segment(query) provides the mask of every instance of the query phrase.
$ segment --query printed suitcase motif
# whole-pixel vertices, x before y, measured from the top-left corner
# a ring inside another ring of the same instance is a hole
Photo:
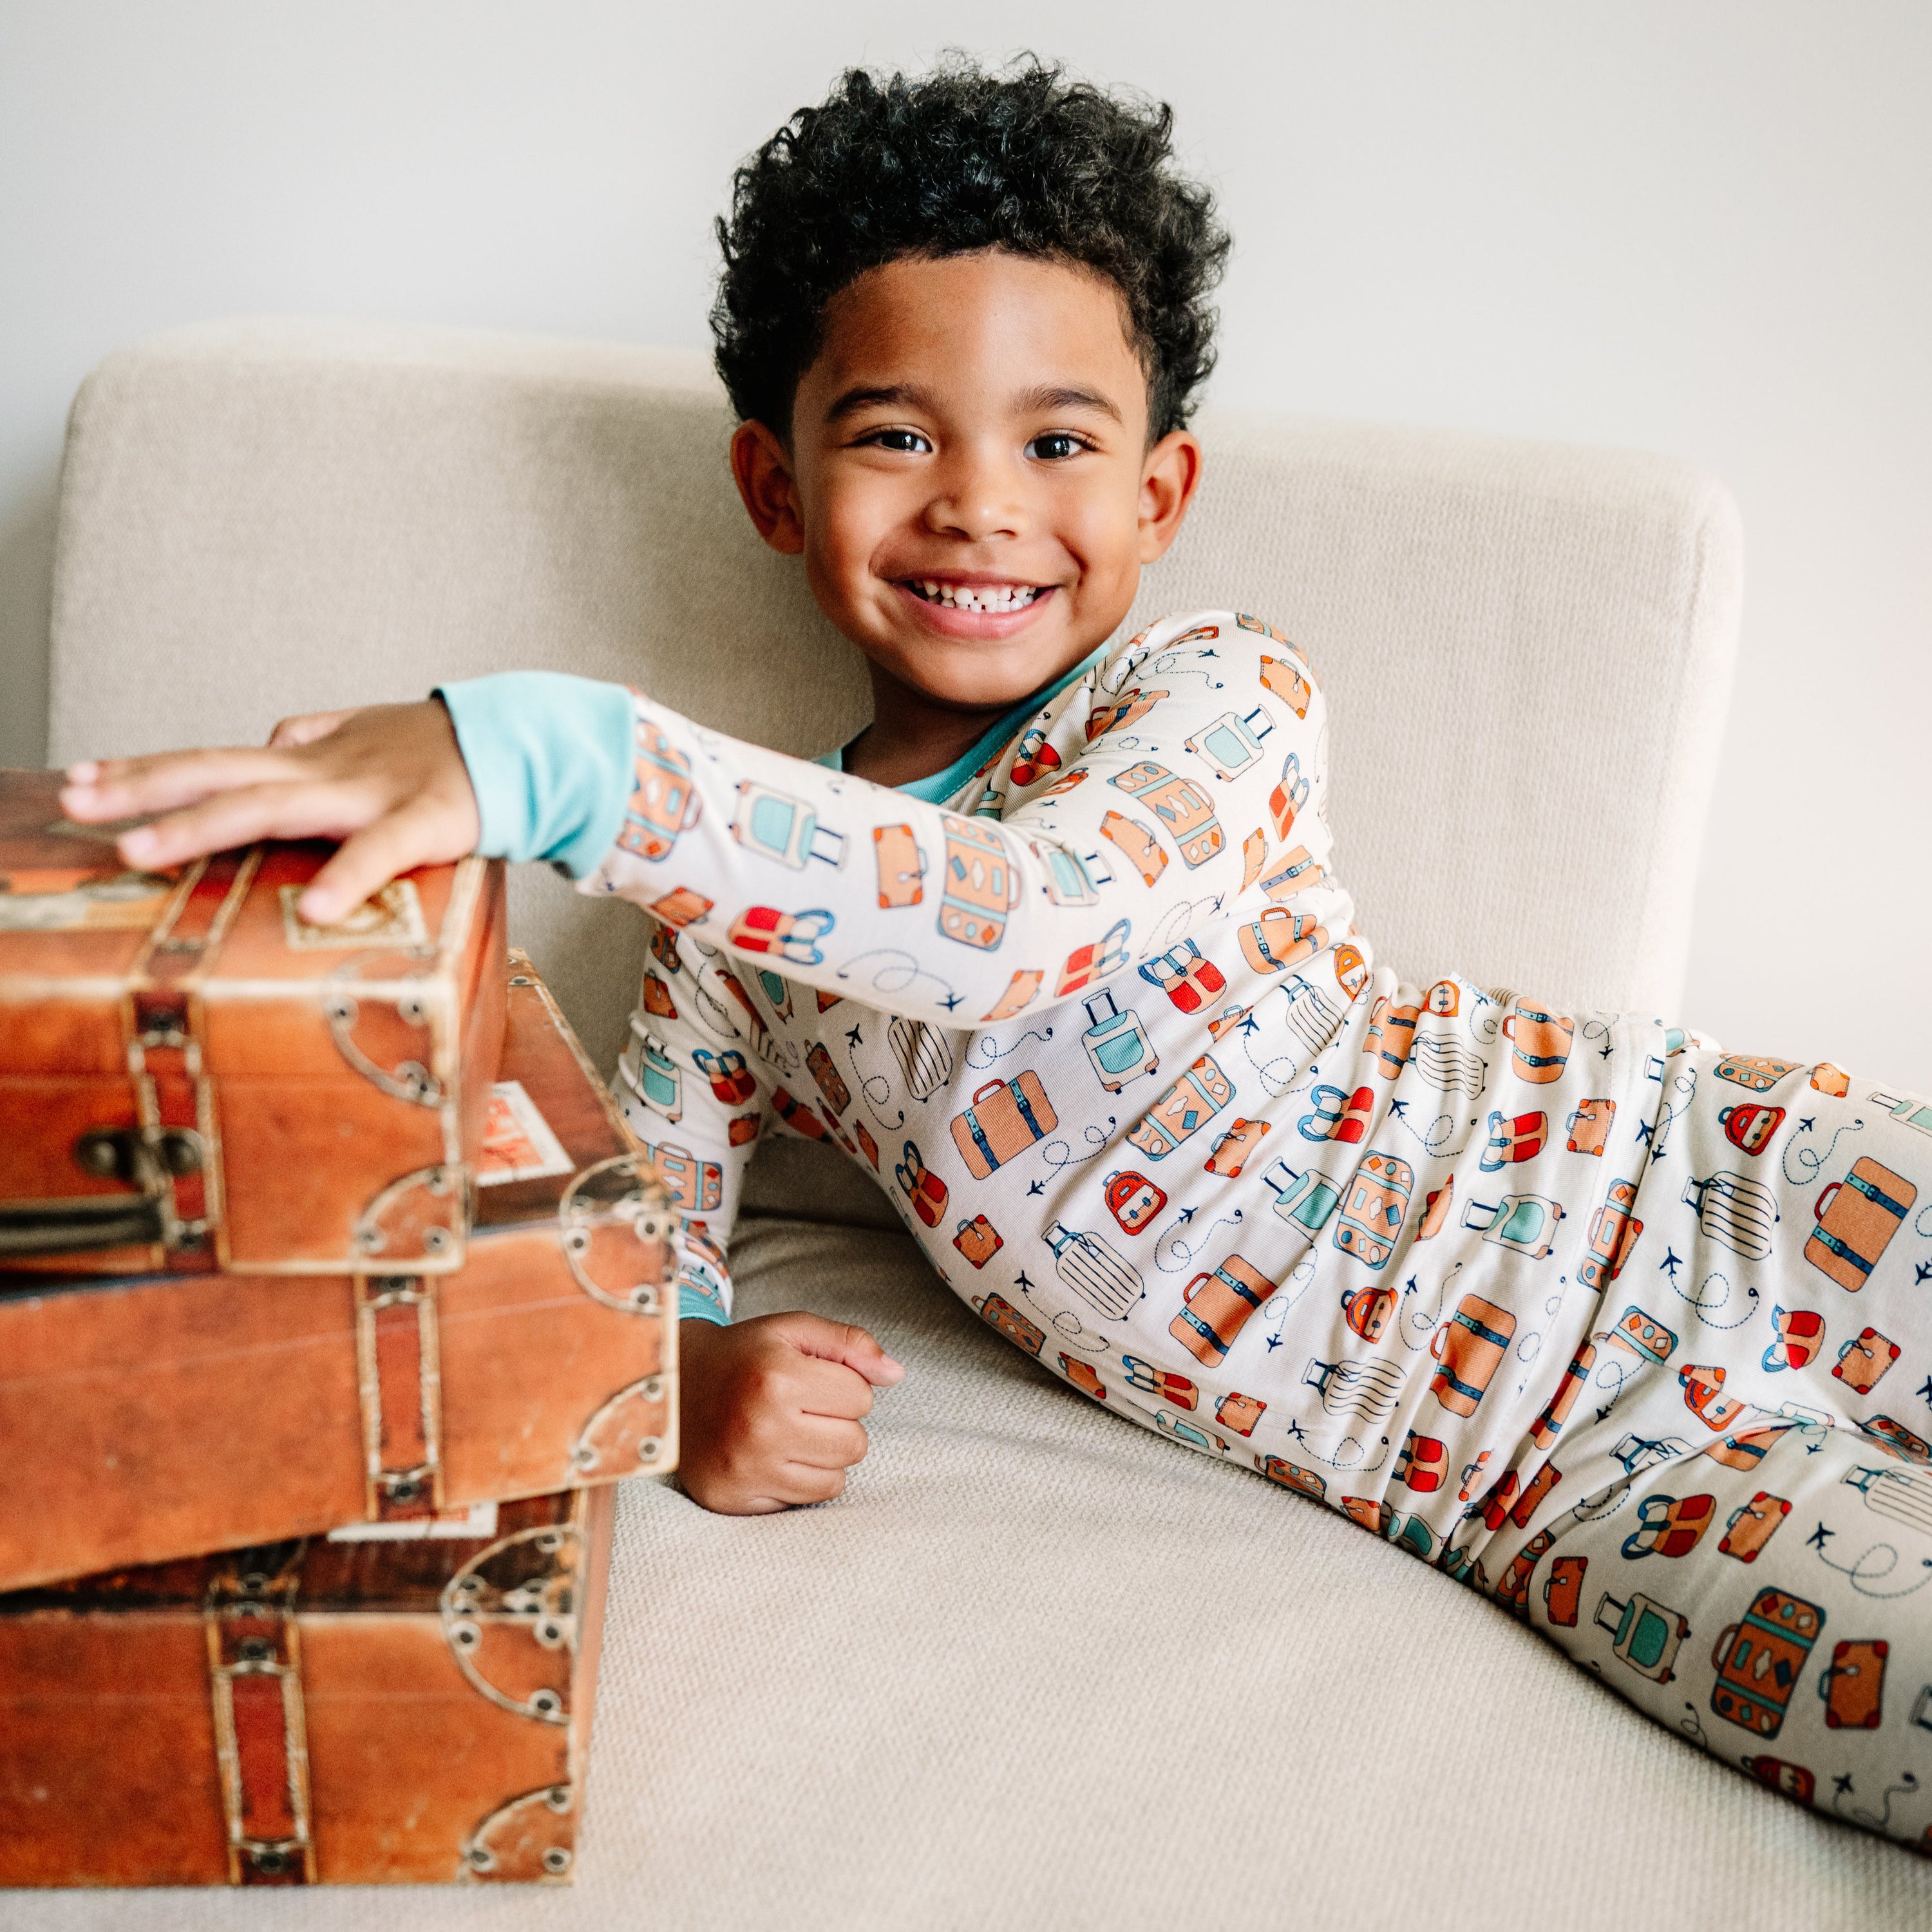
[[[1554,1627],[1575,1628],[1579,1618],[1584,1581],[1588,1566],[1587,1557],[1565,1556],[1556,1558],[1543,1588],[1548,1622]]]
[[[1626,1307],[1612,1329],[1600,1332],[1592,1339],[1619,1346],[1642,1360],[1659,1367],[1666,1364],[1678,1342],[1676,1334],[1635,1304]]]
[[[1371,1011],[1371,1022],[1366,1036],[1365,1051],[1374,1054],[1376,1073],[1390,1082],[1397,1078],[1412,1054],[1416,1028],[1421,1012],[1419,1006],[1396,1005],[1385,998],[1378,998]],[[1492,1115],[1492,1126],[1500,1118]]]
[[[1022,882],[1009,863],[1004,844],[997,832],[950,813],[944,818],[946,837],[938,930],[944,937],[986,952],[997,949],[1004,937],[1009,915],[1018,901]]]
[[[1637,1196],[1636,1183],[1621,1178],[1612,1182],[1605,1201],[1594,1213],[1588,1235],[1588,1252],[1578,1267],[1577,1280],[1586,1288],[1596,1292],[1617,1279],[1628,1263],[1645,1225],[1630,1213]]]
[[[1322,950],[1328,944],[1327,930],[1310,916],[1293,913],[1282,907],[1273,906],[1264,911],[1258,919],[1241,928],[1239,937],[1243,955],[1256,972],[1277,974],[1299,965]]]
[[[951,1121],[952,1136],[970,1173],[977,1180],[986,1180],[1000,1167],[1052,1133],[1058,1124],[1058,1116],[1036,1075],[1029,1069],[1010,1082],[989,1082],[975,1092],[971,1105]]]
[[[1688,1179],[1682,1199],[1697,1211],[1700,1228],[1707,1238],[1756,1262],[1767,1260],[1772,1252],[1772,1231],[1779,1220],[1774,1198],[1765,1186],[1742,1174],[1720,1171],[1704,1180]]]
[[[1231,1256],[1210,1272],[1198,1275],[1184,1288],[1183,1306],[1170,1324],[1169,1333],[1205,1365],[1214,1367],[1222,1361],[1246,1322],[1277,1290],[1277,1286],[1238,1254]]]
[[[822,963],[824,955],[817,942],[833,928],[836,919],[830,910],[819,908],[790,914],[774,908],[753,906],[736,916],[728,930],[728,944],[742,952],[776,957],[795,964],[815,965]]]
[[[1166,1194],[1143,1174],[1131,1169],[1112,1172],[1106,1177],[1104,1185],[1106,1205],[1124,1232],[1131,1234],[1140,1233],[1155,1219],[1166,1203]]]
[[[1263,686],[1286,701],[1298,718],[1305,720],[1312,691],[1312,686],[1294,662],[1263,655],[1259,659],[1261,681]]]
[[[1727,1522],[1726,1532],[1718,1546],[1720,1552],[1748,1564],[1754,1562],[1790,1512],[1790,1502],[1760,1490],[1747,1503],[1732,1511]]]
[[[1372,1269],[1380,1270],[1390,1259],[1412,1194],[1414,1173],[1408,1162],[1387,1153],[1370,1152],[1351,1178],[1343,1208],[1332,1238],[1335,1248],[1355,1257]]]
[[[1767,1588],[1759,1592],[1739,1622],[1725,1627],[1714,1648],[1712,1662],[1720,1675],[1712,1693],[1712,1708],[1717,1715],[1764,1738],[1777,1736],[1804,1665],[1826,1622],[1820,1607],[1780,1589]]]
[[[1727,1376],[1724,1367],[1691,1364],[1678,1368],[1678,1375],[1686,1406],[1708,1427],[1718,1432],[1729,1428],[1744,1412],[1744,1404],[1739,1400],[1723,1398],[1720,1394]]]
[[[983,1214],[976,1216],[971,1222],[960,1221],[953,1238],[953,1246],[976,1270],[980,1269],[1004,1244],[1002,1238]]]
[[[1799,1064],[1774,1058],[1727,1055],[1720,1059],[1713,1070],[1716,1077],[1758,1093],[1766,1092],[1787,1076],[1801,1070]]]
[[[1298,754],[1290,752],[1285,759],[1281,779],[1270,794],[1268,808],[1276,839],[1285,844],[1290,836],[1299,809],[1305,804],[1310,794],[1309,780],[1302,774]]]
[[[1096,1401],[1107,1401],[1108,1392],[1095,1371],[1084,1360],[1062,1352],[1057,1358],[1061,1371],[1070,1382]]]
[[[1054,1252],[1056,1271],[1066,1286],[1108,1319],[1124,1320],[1145,1291],[1140,1273],[1096,1234],[1069,1230],[1057,1221],[1049,1226],[1042,1237]]]
[[[1080,990],[1094,979],[1111,974],[1125,962],[1130,922],[1124,919],[1117,922],[1101,938],[1075,948],[1065,961],[1057,980],[1056,994],[1060,997]]]
[[[669,857],[680,836],[698,822],[702,802],[693,784],[689,763],[657,727],[639,719],[636,726],[634,782],[618,839],[620,848],[652,862]]]
[[[1789,1310],[1775,1305],[1772,1312],[1775,1337],[1762,1353],[1762,1366],[1767,1372],[1804,1369],[1817,1354],[1822,1346],[1826,1330],[1823,1318],[1812,1310]]]
[[[1276,1456],[1270,1455],[1262,1462],[1259,1471],[1268,1480],[1297,1491],[1318,1502],[1326,1501],[1325,1480],[1317,1472],[1310,1471]]]
[[[1215,1419],[1219,1426],[1244,1438],[1251,1436],[1255,1426],[1268,1406],[1267,1402],[1235,1390],[1220,1399],[1216,1405]]]
[[[832,1114],[842,1117],[851,1106],[851,1094],[824,1045],[815,1042],[806,1053],[806,1064]]]
[[[1044,972],[1036,969],[1024,969],[1014,974],[1007,987],[992,1009],[982,1016],[982,1024],[995,1024],[1024,1010],[1036,998],[1044,980]]]
[[[1842,1345],[1832,1375],[1860,1392],[1868,1392],[1883,1376],[1900,1354],[1899,1346],[1868,1327],[1857,1337]]]
[[[1881,1722],[1882,1691],[1889,1646],[1885,1640],[1844,1642],[1835,1644],[1832,1663],[1821,1675],[1818,1687],[1820,1696],[1826,1702],[1826,1721],[1828,1729],[1876,1729]]]
[[[1742,1769],[1766,1788],[1786,1795],[1808,1806],[1813,1803],[1816,1789],[1815,1775],[1805,1767],[1768,1756],[1746,1756],[1740,1760]]]
[[[1270,1130],[1270,1123],[1238,1118],[1228,1129],[1214,1140],[1203,1171],[1220,1178],[1238,1178],[1247,1158]]]
[[[1200,787],[1152,761],[1142,761],[1111,778],[1108,782],[1153,812],[1174,838],[1184,863],[1193,869],[1219,854],[1226,841],[1210,798]]]
[[[1111,700],[1094,705],[1089,714],[1086,727],[1087,740],[1090,745],[1102,736],[1136,722],[1170,694],[1160,688],[1146,692],[1136,686],[1130,688]]]
[[[1570,1115],[1566,1124],[1568,1152],[1600,1156],[1604,1154],[1613,1128],[1616,1111],[1615,1100],[1601,1098],[1586,1100]]]
[[[1232,780],[1260,761],[1262,742],[1274,729],[1273,721],[1264,708],[1258,706],[1242,716],[1227,711],[1184,742],[1185,748],[1204,761],[1222,780]]]
[[[1260,890],[1277,904],[1283,904],[1320,884],[1325,876],[1323,867],[1300,845],[1288,852],[1274,871],[1259,880]]]
[[[1448,1454],[1446,1446],[1438,1438],[1422,1436],[1412,1428],[1406,1432],[1402,1448],[1399,1454],[1392,1472],[1392,1480],[1401,1483],[1418,1493],[1430,1493],[1440,1488],[1447,1474]]]
[[[1316,1142],[1331,1140],[1348,1144],[1358,1144],[1364,1137],[1376,1109],[1374,1090],[1364,1084],[1350,1093],[1326,1084],[1315,1086],[1310,1095],[1312,1110],[1298,1123],[1298,1130],[1305,1138]]]
[[[1573,1020],[1519,1004],[1503,1020],[1502,1032],[1512,1044],[1514,1070],[1518,1078],[1529,1084],[1550,1084],[1561,1078],[1567,1066],[1574,1031]]]
[[[1557,1388],[1532,1427],[1532,1439],[1537,1447],[1546,1450],[1556,1441],[1595,1362],[1595,1349],[1586,1342],[1579,1346]]]
[[[1040,1354],[1046,1339],[1043,1331],[1000,1295],[993,1294],[974,1299],[970,1305],[990,1324],[1007,1339],[1036,1357]]]
[[[1638,1527],[1624,1539],[1621,1554],[1628,1562],[1654,1555],[1669,1558],[1678,1558],[1694,1550],[1712,1524],[1715,1512],[1715,1498],[1706,1492],[1679,1498],[1657,1494],[1645,1498],[1640,1505]]]
[[[1914,1184],[1868,1156],[1855,1160],[1844,1182],[1833,1183],[1822,1191],[1814,1209],[1816,1225],[1806,1243],[1804,1258],[1850,1293],[1860,1291],[1918,1199]]]
[[[837,867],[844,862],[844,837],[821,826],[811,804],[750,779],[736,782],[737,803],[730,829],[738,844],[793,870],[803,870],[810,860]]]
[[[1691,1630],[1686,1618],[1641,1592],[1633,1592],[1627,1600],[1618,1600],[1606,1593],[1598,1604],[1594,1624],[1611,1632],[1612,1653],[1639,1673],[1661,1684],[1672,1682],[1674,1660]]]
[[[950,1082],[954,1075],[954,1064],[951,1047],[944,1032],[922,1022],[899,1016],[893,1018],[888,1028],[888,1045],[906,1079],[909,1091],[915,1100],[924,1101]]]
[[[1516,1327],[1513,1313],[1472,1294],[1462,1297],[1450,1321],[1438,1328],[1430,1352],[1439,1365],[1431,1379],[1431,1392],[1443,1407],[1466,1417],[1473,1414],[1506,1354]]]
[[[1203,1055],[1155,1104],[1128,1137],[1129,1142],[1154,1160],[1165,1159],[1231,1100],[1234,1089],[1211,1056]]]
[[[1372,1344],[1381,1340],[1394,1315],[1400,1300],[1399,1293],[1390,1287],[1357,1288],[1344,1293],[1341,1299],[1345,1321],[1349,1329]]]
[[[1718,1120],[1727,1139],[1742,1151],[1751,1156],[1762,1152],[1786,1117],[1785,1108],[1751,1102],[1724,1108],[1719,1113]]]
[[[1276,1160],[1263,1174],[1264,1184],[1274,1193],[1274,1210],[1280,1217],[1300,1228],[1310,1241],[1319,1235],[1340,1204],[1341,1190],[1328,1178],[1313,1172],[1297,1172],[1284,1160]]]
[[[1521,1164],[1537,1159],[1546,1146],[1550,1131],[1549,1116],[1540,1112],[1508,1117],[1493,1110],[1488,1117],[1486,1144],[1479,1163],[1481,1172],[1494,1172],[1508,1165]]]
[[[1498,1204],[1472,1201],[1466,1209],[1462,1226],[1483,1234],[1484,1239],[1534,1259],[1546,1258],[1553,1250],[1556,1228],[1566,1216],[1562,1204],[1548,1197],[1530,1194],[1505,1196]]]
[[[1151,886],[1157,883],[1168,862],[1168,854],[1152,833],[1138,822],[1111,809],[1104,814],[1100,828],[1100,833],[1121,850],[1148,886]]]
[[[1176,1372],[1155,1366],[1131,1355],[1123,1355],[1122,1366],[1130,1386],[1142,1393],[1152,1394],[1184,1412],[1192,1412],[1198,1408],[1198,1390],[1191,1380]]]
[[[921,904],[926,861],[911,826],[902,824],[874,827],[873,836],[877,872],[878,904],[880,909],[898,909]]]
[[[926,1167],[916,1144],[910,1140],[904,1142],[902,1160],[895,1166],[895,1177],[919,1219],[928,1227],[937,1228],[946,1210],[949,1194],[946,1184]]]
[[[1165,992],[1172,1003],[1182,1012],[1193,1013],[1226,990],[1226,981],[1218,968],[1203,955],[1197,944],[1190,939],[1139,966],[1139,976]]]

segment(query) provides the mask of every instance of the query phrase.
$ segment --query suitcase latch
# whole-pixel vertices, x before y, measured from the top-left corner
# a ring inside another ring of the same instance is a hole
[[[196,1246],[206,1235],[206,1222],[184,1220],[178,1214],[173,1183],[202,1172],[206,1150],[200,1135],[191,1129],[149,1126],[92,1130],[80,1136],[74,1148],[74,1159],[84,1172],[97,1178],[119,1180],[131,1193],[0,1203],[0,1256],[10,1258],[70,1253],[118,1247],[159,1245],[172,1248]]]

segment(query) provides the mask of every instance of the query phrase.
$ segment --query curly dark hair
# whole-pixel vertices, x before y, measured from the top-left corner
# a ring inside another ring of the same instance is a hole
[[[1029,57],[1000,76],[956,56],[921,76],[848,69],[823,104],[799,110],[734,174],[730,214],[716,224],[724,264],[711,316],[717,367],[739,415],[788,435],[796,385],[820,352],[827,303],[867,270],[906,256],[942,256],[992,248],[1087,266],[1110,278],[1124,296],[1133,343],[1148,375],[1152,439],[1187,423],[1197,390],[1213,368],[1216,313],[1206,298],[1222,273],[1230,245],[1208,191],[1173,170],[1171,107],[1066,79],[1063,68]]]

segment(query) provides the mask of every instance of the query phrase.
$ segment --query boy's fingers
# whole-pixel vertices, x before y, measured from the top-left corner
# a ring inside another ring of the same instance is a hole
[[[885,1352],[870,1333],[858,1325],[833,1322],[818,1316],[803,1313],[786,1318],[786,1338],[802,1353],[842,1364],[860,1374],[872,1386],[890,1386],[903,1378],[904,1367]]]
[[[130,865],[148,867],[176,864],[209,853],[232,849],[263,838],[338,836],[351,827],[358,811],[369,809],[344,786],[316,782],[294,782],[284,780],[218,792],[202,802],[122,835],[117,844],[122,856]]]
[[[85,761],[69,768],[59,800],[67,815],[82,824],[146,815],[194,805],[214,794],[243,787],[287,780],[292,773],[286,759],[267,748],[222,748],[125,760]]]
[[[283,748],[304,746],[331,734],[360,706],[344,710],[299,716],[283,719],[274,725],[266,742],[270,748]]]
[[[868,1433],[858,1422],[808,1412],[799,1418],[799,1438],[794,1444],[790,1460],[818,1468],[830,1469],[850,1467],[863,1460],[869,1449]]]
[[[779,1482],[774,1486],[786,1503],[798,1507],[830,1500],[843,1493],[848,1478],[844,1468],[828,1470],[794,1461],[782,1466]]]
[[[334,923],[395,878],[420,866],[458,859],[473,849],[478,833],[473,813],[466,824],[453,809],[418,800],[383,816],[350,837],[319,872],[297,903],[302,917],[318,926]]]

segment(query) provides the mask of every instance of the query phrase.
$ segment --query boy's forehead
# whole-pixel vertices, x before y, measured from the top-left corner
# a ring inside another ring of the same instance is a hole
[[[1145,420],[1146,374],[1130,338],[1128,308],[1111,279],[1084,267],[991,250],[935,258],[902,258],[867,272],[827,304],[821,350],[799,384],[797,410],[820,417],[880,390],[916,390],[934,407],[963,402],[1021,409],[1057,392],[1084,392],[1105,399],[1125,424]]]

